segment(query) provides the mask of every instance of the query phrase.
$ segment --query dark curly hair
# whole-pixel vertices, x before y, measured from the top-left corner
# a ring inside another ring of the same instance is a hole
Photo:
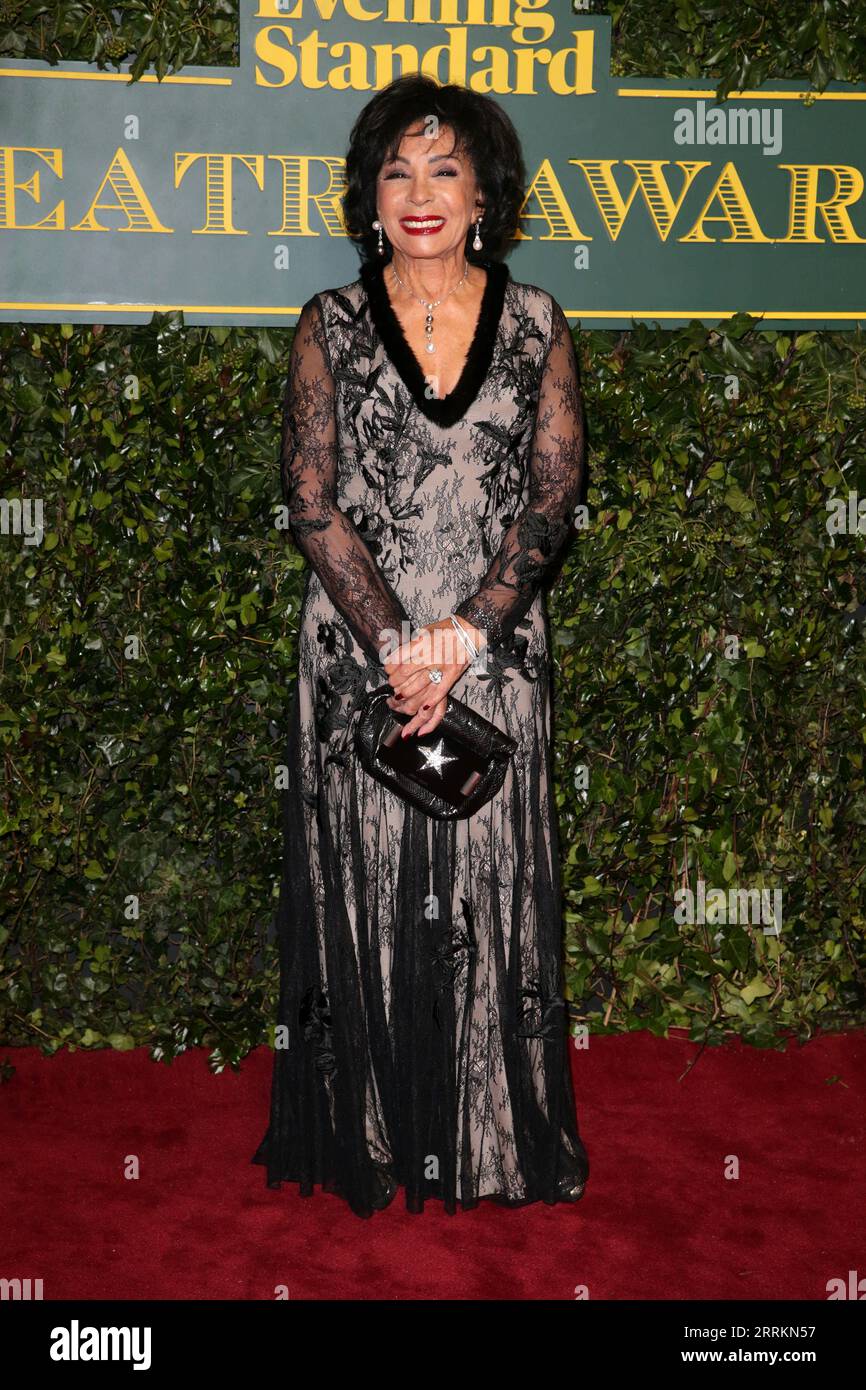
[[[404,74],[375,95],[363,108],[352,127],[346,159],[346,190],[343,196],[343,217],[347,233],[361,251],[364,261],[378,260],[377,233],[371,228],[377,214],[376,180],[384,162],[397,154],[402,137],[408,129],[432,115],[453,132],[455,138],[451,153],[465,153],[470,159],[484,209],[482,224],[483,251],[473,253],[474,225],[470,225],[464,250],[468,260],[501,259],[519,224],[524,197],[525,169],[519,137],[509,117],[493,99],[456,84],[441,85],[432,78],[421,74]],[[384,264],[392,253],[387,243]]]

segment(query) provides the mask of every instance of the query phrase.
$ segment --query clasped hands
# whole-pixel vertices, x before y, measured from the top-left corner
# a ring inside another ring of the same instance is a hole
[[[413,715],[403,727],[402,738],[434,732],[445,713],[448,692],[471,664],[472,659],[455,631],[451,619],[447,617],[421,628],[409,642],[401,645],[384,660],[383,664],[394,692],[386,701],[390,708]],[[481,650],[484,638],[479,630],[457,617],[476,649]],[[428,673],[432,666],[442,671],[442,681],[434,683]]]

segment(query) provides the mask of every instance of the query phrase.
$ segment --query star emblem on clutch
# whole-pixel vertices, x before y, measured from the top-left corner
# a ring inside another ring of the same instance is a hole
[[[421,770],[430,770],[440,775],[443,765],[448,762],[456,761],[455,757],[445,755],[443,749],[444,742],[441,738],[435,748],[423,748],[419,750],[425,760]]]

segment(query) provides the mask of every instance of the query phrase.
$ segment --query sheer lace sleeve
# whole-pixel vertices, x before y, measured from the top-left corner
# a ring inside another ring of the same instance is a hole
[[[530,453],[530,486],[527,504],[504,534],[501,544],[478,590],[453,610],[486,633],[488,651],[492,651],[509,638],[529,608],[545,577],[549,573],[571,528],[571,518],[582,489],[585,465],[585,422],[578,363],[569,326],[558,303],[552,299],[551,333],[542,373],[536,425]]]
[[[330,599],[346,621],[354,638],[377,665],[402,638],[401,622],[412,623],[401,602],[377,566],[364,540],[336,502],[337,442],[334,386],[323,313],[316,295],[302,309],[294,335],[284,395],[280,460],[282,489],[288,507],[290,533],[320,579]],[[398,636],[386,642],[385,634],[393,629]]]

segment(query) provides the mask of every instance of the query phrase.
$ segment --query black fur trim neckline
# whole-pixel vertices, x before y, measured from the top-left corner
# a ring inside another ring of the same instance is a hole
[[[449,427],[459,421],[476,399],[490,368],[504,302],[506,286],[510,277],[508,265],[500,261],[477,261],[487,272],[476,328],[460,377],[452,391],[442,398],[431,398],[426,395],[425,377],[390,301],[384,281],[384,263],[368,262],[361,266],[361,279],[366,291],[372,319],[390,360],[420,410],[430,420],[443,427]]]

